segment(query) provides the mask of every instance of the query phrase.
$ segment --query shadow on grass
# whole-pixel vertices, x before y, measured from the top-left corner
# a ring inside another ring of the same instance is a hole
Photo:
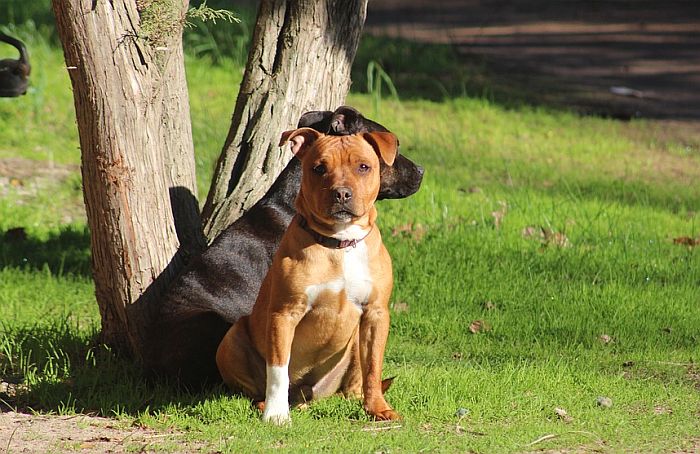
[[[570,197],[577,200],[600,201],[608,203],[615,203],[630,207],[648,207],[685,217],[692,217],[697,206],[700,201],[700,193],[694,187],[684,187],[680,184],[667,185],[663,187],[655,186],[639,181],[632,181],[601,179],[595,180],[567,182],[563,181],[550,187],[532,188],[550,196],[561,196]]]
[[[126,415],[137,417],[140,412],[156,412],[166,408],[191,406],[224,392],[224,386],[210,386],[189,390],[169,381],[144,378],[144,373],[131,359],[120,356],[104,345],[96,343],[97,333],[95,327],[91,330],[79,329],[68,321],[57,323],[18,327],[1,326],[3,334],[0,338],[0,382],[5,382],[0,391],[0,411],[15,411],[26,412],[37,411],[67,414],[75,412],[105,416]]]
[[[602,202],[608,204],[616,204],[632,208],[649,208],[684,217],[693,216],[700,201],[700,188],[680,182],[665,181],[651,182],[633,178],[626,179],[595,175],[593,171],[587,171],[581,175],[571,174],[561,174],[555,180],[550,172],[539,175],[537,171],[523,163],[518,165],[519,169],[513,169],[513,174],[503,176],[503,181],[513,182],[502,186],[504,190],[517,193],[527,189],[551,197],[561,197],[583,202]],[[468,192],[469,188],[458,188],[462,192]],[[528,174],[517,175],[521,172],[532,172]]]
[[[563,95],[571,90],[546,81],[528,80],[520,83],[516,80],[499,79],[484,58],[474,55],[468,58],[463,55],[459,55],[456,48],[445,44],[435,44],[415,42],[403,39],[370,36],[364,35],[359,46],[352,68],[352,92],[367,93],[371,91],[368,86],[368,69],[372,61],[378,63],[388,75],[396,89],[400,99],[421,99],[435,101],[443,101],[458,97],[484,98],[508,108],[514,108],[524,105],[546,106],[562,109],[560,104],[548,102],[542,95],[544,86],[553,99],[556,94]]]
[[[59,276],[70,274],[84,276],[91,276],[90,237],[87,228],[77,228],[69,226],[63,228],[57,233],[52,233],[45,239],[36,238],[26,233],[23,228],[10,229],[6,231],[0,231],[0,268],[12,267],[35,270],[41,270],[47,267],[52,274]]]

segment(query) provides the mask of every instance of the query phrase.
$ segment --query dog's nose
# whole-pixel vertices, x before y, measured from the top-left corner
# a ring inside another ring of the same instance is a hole
[[[350,188],[346,187],[340,187],[335,189],[335,195],[336,201],[340,203],[344,203],[352,199],[352,191]]]

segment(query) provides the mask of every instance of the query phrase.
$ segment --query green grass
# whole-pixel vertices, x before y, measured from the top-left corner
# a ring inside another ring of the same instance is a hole
[[[658,133],[663,126],[649,122],[623,123],[523,105],[503,104],[487,98],[461,96],[459,87],[447,88],[448,100],[437,95],[419,99],[423,74],[411,79],[393,78],[402,102],[384,99],[374,117],[401,138],[402,152],[427,168],[422,190],[408,200],[380,202],[380,224],[394,263],[393,313],[385,373],[398,376],[387,398],[405,418],[398,426],[368,422],[358,402],[332,398],[292,413],[292,428],[275,428],[264,425],[245,399],[229,395],[223,387],[194,394],[143,379],[135,367],[94,341],[100,323],[90,275],[89,238],[82,216],[62,217],[80,205],[79,160],[70,89],[59,50],[29,28],[19,28],[20,35],[30,43],[36,67],[33,92],[17,100],[0,100],[1,159],[22,157],[42,168],[54,165],[66,170],[53,180],[22,176],[23,186],[0,182],[0,379],[18,385],[17,395],[0,394],[1,403],[17,409],[62,414],[95,412],[131,424],[178,431],[221,452],[264,451],[282,447],[291,451],[378,452],[519,452],[546,449],[643,452],[696,450],[700,439],[700,257],[697,250],[673,244],[673,237],[700,235],[700,153],[698,143]],[[187,60],[200,195],[203,199],[229,123],[241,70],[232,59],[190,55]],[[355,92],[347,101],[370,115],[377,99]],[[398,51],[409,61],[426,50],[402,43]],[[374,55],[390,76],[403,67]],[[27,238],[5,237],[6,230],[23,227]],[[371,57],[361,52],[356,70],[362,73]],[[595,405],[599,395],[613,399],[611,409]],[[486,328],[473,335],[469,325],[480,319]],[[571,420],[558,418],[554,408],[564,408]],[[460,418],[455,415],[459,409],[469,410]]]

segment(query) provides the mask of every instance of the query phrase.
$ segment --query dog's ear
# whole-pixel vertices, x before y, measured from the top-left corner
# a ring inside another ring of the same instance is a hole
[[[305,127],[283,132],[279,144],[280,147],[284,145],[288,142],[291,142],[291,150],[294,155],[300,158],[304,149],[313,144],[316,139],[322,134],[311,128]]]
[[[389,166],[393,165],[398,151],[398,139],[392,132],[370,132],[363,134],[363,138],[371,145],[382,160]]]
[[[310,111],[303,114],[298,121],[297,128],[310,127],[320,132],[328,133],[330,121],[334,113],[330,111]]]

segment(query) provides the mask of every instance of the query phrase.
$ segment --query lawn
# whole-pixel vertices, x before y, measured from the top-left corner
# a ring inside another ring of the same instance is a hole
[[[31,93],[20,99],[0,99],[0,352],[0,408],[56,415],[94,414],[113,418],[116,426],[153,429],[162,436],[147,449],[247,452],[272,450],[354,452],[526,452],[539,450],[661,452],[700,450],[700,256],[697,248],[676,243],[700,237],[700,140],[651,121],[620,122],[524,104],[518,98],[504,99],[463,83],[435,85],[431,68],[411,68],[400,61],[408,55],[435,55],[445,71],[461,75],[480,69],[461,66],[450,59],[448,48],[396,42],[380,55],[371,37],[366,39],[355,66],[356,84],[347,102],[395,132],[401,140],[402,152],[427,169],[422,189],[408,200],[381,202],[379,222],[394,263],[395,284],[385,375],[397,377],[387,399],[405,418],[399,424],[370,423],[358,402],[332,398],[292,412],[293,426],[280,429],[264,425],[245,399],[231,395],[222,387],[189,393],[164,383],[146,382],[134,365],[93,341],[100,325],[90,274],[89,238],[82,209],[78,145],[69,82],[58,46],[45,31],[26,25],[14,31],[28,42],[34,63]],[[204,197],[215,161],[225,138],[241,73],[240,60],[190,50],[187,63],[200,198]],[[362,77],[370,61],[380,62],[394,82],[401,100],[367,93]],[[81,449],[64,444],[49,449]]]

